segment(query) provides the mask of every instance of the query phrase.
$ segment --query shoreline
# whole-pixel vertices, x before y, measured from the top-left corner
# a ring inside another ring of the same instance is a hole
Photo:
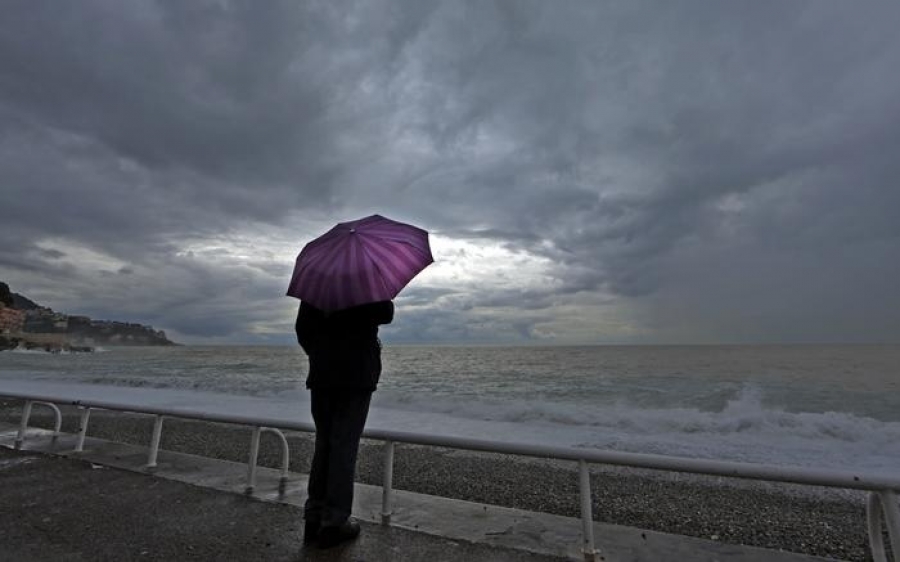
[[[602,522],[714,540],[855,561],[870,560],[866,530],[864,495],[858,492],[644,470],[594,465],[590,466],[594,520]],[[415,492],[572,517],[580,517],[577,466],[573,462],[400,444],[395,447],[394,488]],[[246,463],[252,431],[247,427],[169,418],[165,424],[160,448]],[[104,411],[93,412],[88,434],[95,437],[143,445],[149,444],[152,432],[152,417]],[[362,440],[357,469],[357,482],[380,486],[382,482],[382,443]],[[291,447],[291,471],[308,473],[313,447],[312,434],[286,433]],[[258,462],[260,466],[279,467],[280,457],[274,436],[263,434]],[[16,424],[21,416],[20,401],[0,399],[0,419]],[[53,423],[48,411],[35,410],[30,425],[47,428]],[[77,431],[77,416],[70,413],[63,416],[63,432]]]

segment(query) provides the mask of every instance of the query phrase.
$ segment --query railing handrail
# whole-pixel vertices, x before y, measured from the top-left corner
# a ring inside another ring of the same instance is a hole
[[[884,474],[818,469],[785,465],[774,465],[604,450],[499,441],[440,435],[432,435],[382,429],[366,429],[363,434],[364,438],[382,441],[543,458],[547,458],[648,469],[827,487],[872,491],[889,490],[900,491],[900,477]],[[271,427],[312,433],[316,430],[312,423],[286,419],[234,414],[225,414],[138,404],[126,404],[102,400],[84,399],[20,392],[11,392],[0,389],[0,396],[18,399],[173,417],[212,422]]]

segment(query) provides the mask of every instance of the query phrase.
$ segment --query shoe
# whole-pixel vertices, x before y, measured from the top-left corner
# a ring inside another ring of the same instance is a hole
[[[303,545],[310,545],[317,541],[321,525],[320,520],[306,520],[304,526]]]
[[[330,548],[354,539],[359,536],[361,529],[359,523],[353,520],[348,520],[339,526],[327,526],[320,529],[318,535],[318,544],[319,548]]]

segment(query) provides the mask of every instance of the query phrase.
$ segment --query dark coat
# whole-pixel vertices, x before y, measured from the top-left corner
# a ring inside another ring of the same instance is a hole
[[[378,337],[378,326],[392,322],[394,310],[393,303],[388,300],[354,307],[331,313],[327,313],[305,302],[301,302],[295,326],[298,342],[309,357],[309,374],[306,381],[306,387],[312,389],[339,389],[357,391],[375,391],[381,372],[381,346]]]

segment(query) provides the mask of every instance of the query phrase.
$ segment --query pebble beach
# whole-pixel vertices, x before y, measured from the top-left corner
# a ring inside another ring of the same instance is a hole
[[[708,539],[854,561],[871,560],[866,533],[864,497],[861,493],[639,470],[592,465],[593,514],[596,521]],[[399,444],[395,449],[394,487],[408,491],[573,517],[579,516],[577,467],[575,463]],[[167,419],[160,447],[164,449],[241,462],[247,461],[251,432],[248,428],[230,425]],[[90,436],[144,445],[151,439],[152,421],[151,417],[108,412],[94,412],[89,431]],[[363,440],[360,451],[357,480],[366,484],[381,485],[383,445]],[[308,472],[313,443],[311,434],[289,434],[292,472]],[[263,434],[259,465],[276,467],[280,461],[276,438]],[[16,423],[21,412],[17,401],[0,402],[0,419]],[[51,418],[37,409],[32,416],[32,426],[50,427]],[[64,416],[63,431],[75,432],[77,417],[71,414]]]

